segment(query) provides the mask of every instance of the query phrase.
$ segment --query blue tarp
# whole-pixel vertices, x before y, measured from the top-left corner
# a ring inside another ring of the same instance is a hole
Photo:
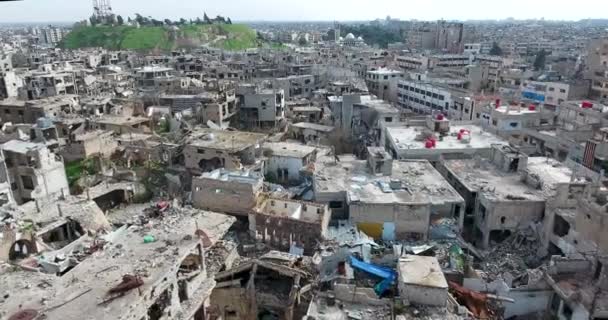
[[[380,296],[389,288],[390,288],[395,281],[397,277],[397,273],[393,269],[364,262],[352,256],[350,257],[351,267],[355,268],[383,279],[383,281],[377,284],[374,289],[377,295]]]

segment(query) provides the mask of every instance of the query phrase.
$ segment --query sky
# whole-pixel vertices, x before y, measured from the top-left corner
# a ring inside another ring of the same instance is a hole
[[[205,10],[210,17],[218,15],[227,16],[236,21],[296,21],[300,20],[345,21],[371,20],[388,16],[405,20],[413,19],[422,20],[467,20],[502,19],[510,17],[518,19],[577,20],[591,18],[608,18],[608,0],[602,0],[464,0],[267,0],[111,0],[114,13],[127,17],[138,13],[160,19],[170,19],[202,17]],[[0,23],[25,22],[65,22],[82,20],[92,15],[92,0],[24,0],[12,2],[0,2]]]

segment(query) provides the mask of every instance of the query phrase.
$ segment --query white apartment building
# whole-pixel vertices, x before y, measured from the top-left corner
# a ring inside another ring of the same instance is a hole
[[[398,104],[403,108],[409,109],[417,113],[426,114],[430,114],[434,112],[443,112],[447,113],[452,103],[452,95],[450,90],[446,87],[428,83],[423,83],[405,80],[398,83]]]
[[[564,82],[525,81],[522,83],[522,98],[530,100],[537,103],[542,103],[545,105],[557,107],[566,101],[572,100],[585,97],[589,90],[589,84],[586,82],[574,82],[570,83]]]
[[[432,56],[418,55],[405,55],[396,57],[397,66],[404,70],[417,70],[422,71],[437,68],[462,68],[471,64],[473,60],[470,55],[450,54],[441,54]]]

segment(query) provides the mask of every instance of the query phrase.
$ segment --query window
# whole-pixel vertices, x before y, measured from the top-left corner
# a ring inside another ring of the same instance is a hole
[[[555,90],[555,88],[551,87],[549,89],[550,92],[554,92]]]
[[[386,84],[384,87],[384,90],[387,90],[388,88],[388,86]]]
[[[204,154],[205,152],[205,150],[203,149],[197,149],[197,153],[200,154]]]
[[[566,90],[564,89],[560,89],[560,93],[566,93]]]
[[[497,124],[497,120],[492,120],[492,123],[495,127]]]
[[[519,125],[518,124],[517,122],[513,122],[509,123],[510,126],[514,128],[515,128]]]
[[[476,113],[476,118],[479,119],[480,117],[480,113]]]
[[[384,78],[384,80],[388,80],[388,75],[385,75]]]
[[[33,190],[34,188],[34,184],[33,179],[29,176],[21,176],[21,178],[24,189],[29,190]]]
[[[445,97],[443,95],[439,95],[439,100],[443,101],[444,99],[445,101]]]
[[[392,122],[392,117],[385,117],[385,122]]]
[[[11,111],[9,109],[5,109],[4,112],[6,114],[11,114]]]

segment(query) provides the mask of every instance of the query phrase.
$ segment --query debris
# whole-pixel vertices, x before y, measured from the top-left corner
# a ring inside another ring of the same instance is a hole
[[[153,237],[155,236],[150,235],[146,235],[145,237],[144,235],[143,241],[144,239],[144,243],[152,243],[156,241],[157,240]]]

